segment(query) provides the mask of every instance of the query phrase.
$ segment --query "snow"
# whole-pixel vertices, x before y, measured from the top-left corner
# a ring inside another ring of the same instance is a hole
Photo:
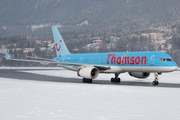
[[[152,119],[157,120],[161,119],[166,120],[175,120],[180,118],[180,113],[179,115],[180,107],[180,85],[179,76],[180,71],[175,71],[175,72],[163,74],[160,77],[160,85],[155,87],[151,83],[154,78],[153,74],[145,80],[138,79],[130,77],[127,73],[120,75],[122,82],[129,82],[130,84],[121,85],[121,83],[117,85],[109,82],[109,80],[112,76],[112,74],[102,74],[91,84],[86,84],[79,81],[75,83],[67,82],[51,82],[51,80],[47,81],[21,80],[16,79],[4,78],[0,77],[0,120],[59,120],[61,119],[66,120],[77,120],[81,119],[88,120],[120,120],[118,119],[127,120],[145,120]],[[75,72],[66,70],[41,70],[35,71],[26,71],[22,73],[29,73],[45,75],[50,76],[57,76],[61,78],[76,79],[74,80],[81,79]],[[161,84],[166,84],[178,85],[175,87],[161,87]],[[104,81],[104,84],[101,82]]]

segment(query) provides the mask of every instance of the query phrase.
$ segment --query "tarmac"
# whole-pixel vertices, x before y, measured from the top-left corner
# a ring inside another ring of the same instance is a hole
[[[139,81],[131,81],[133,80],[126,81],[128,80],[124,81],[123,80],[119,83],[111,83],[109,79],[109,81],[101,79],[100,80],[94,79],[92,83],[82,83],[82,79],[80,78],[70,78],[58,76],[53,76],[38,74],[30,73],[29,74],[27,70],[0,70],[0,77],[3,78],[10,78],[16,80],[27,80],[36,81],[53,82],[71,83],[82,84],[101,84],[106,85],[123,86],[133,86],[150,87],[154,87],[171,88],[180,88],[180,82],[178,83],[167,83],[159,81],[161,83],[157,86],[153,86],[151,82],[145,80]],[[57,71],[64,71],[64,69],[60,69]],[[175,71],[179,73],[180,73],[180,71]],[[39,69],[38,71],[40,71]],[[25,71],[27,72],[24,72]]]

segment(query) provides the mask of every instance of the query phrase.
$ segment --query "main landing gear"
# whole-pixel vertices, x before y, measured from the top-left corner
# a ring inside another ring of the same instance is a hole
[[[115,78],[111,78],[111,82],[114,83],[112,82],[116,83],[120,83],[121,79],[119,77],[118,79],[119,73],[115,73]]]
[[[158,74],[160,73],[154,73],[155,77],[155,80],[151,83],[154,85],[158,85],[159,84],[158,79],[159,81]]]
[[[82,80],[83,83],[92,83],[92,79],[88,79],[84,78]]]

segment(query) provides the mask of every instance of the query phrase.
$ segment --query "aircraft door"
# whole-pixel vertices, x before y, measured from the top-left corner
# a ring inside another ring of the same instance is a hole
[[[150,61],[150,65],[153,66],[154,64],[155,55],[152,55]]]

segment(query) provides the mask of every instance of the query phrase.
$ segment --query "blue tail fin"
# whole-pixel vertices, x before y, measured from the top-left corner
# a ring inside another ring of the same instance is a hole
[[[60,57],[67,54],[71,54],[67,48],[64,42],[62,37],[59,32],[56,26],[52,26],[52,31],[55,45],[56,53],[57,57]]]
[[[5,53],[5,57],[8,61],[10,59],[9,55],[7,53],[6,48],[5,50],[4,46],[2,46],[3,50],[4,55]]]

